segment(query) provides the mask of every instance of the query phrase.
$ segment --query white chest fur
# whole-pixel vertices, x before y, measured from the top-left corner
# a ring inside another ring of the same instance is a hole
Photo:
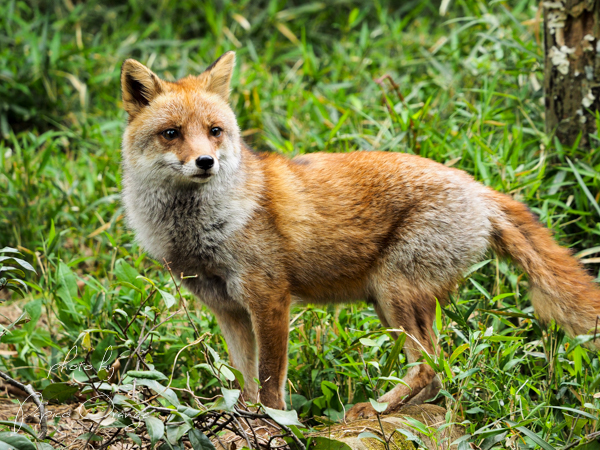
[[[186,282],[186,286],[209,305],[225,295],[236,300],[241,294],[240,280],[241,276],[235,257],[230,250],[234,243],[235,236],[248,222],[258,207],[255,197],[244,195],[244,191],[239,184],[244,180],[219,184],[218,176],[205,185],[192,185],[184,186],[169,182],[159,184],[137,179],[125,170],[123,198],[128,224],[136,232],[136,239],[144,249],[161,262],[168,261],[177,275],[182,273],[198,278]]]

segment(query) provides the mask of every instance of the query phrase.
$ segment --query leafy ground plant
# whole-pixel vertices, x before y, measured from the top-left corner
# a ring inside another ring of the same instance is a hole
[[[179,293],[162,261],[152,261],[137,246],[124,223],[120,199],[119,145],[125,118],[119,107],[119,66],[125,58],[134,57],[168,80],[199,72],[226,50],[238,52],[232,100],[246,139],[256,149],[292,155],[316,151],[382,150],[416,153],[470,172],[481,182],[526,203],[596,277],[599,269],[600,155],[597,136],[591,137],[592,149],[564,148],[543,126],[541,9],[537,1],[489,2],[474,0],[443,2],[448,12],[442,16],[438,1],[300,2],[285,0],[198,3],[193,1],[57,2],[7,0],[0,7],[0,245],[18,249],[0,254],[30,262],[37,276],[13,259],[1,260],[4,288],[0,292],[0,325],[5,332],[0,342],[0,371],[50,398],[47,445],[104,448],[124,442],[158,446],[202,445],[195,429],[215,440],[246,420],[227,408],[239,387],[213,317],[186,292]],[[463,448],[594,448],[600,404],[600,365],[597,354],[558,330],[539,326],[528,300],[527,281],[513,265],[490,256],[472,270],[436,319],[441,353],[426,361],[439,372],[444,388],[436,401],[447,409],[445,428],[463,424],[467,435],[455,444]],[[353,403],[374,399],[401,379],[408,369],[400,349],[369,308],[356,304],[339,307],[301,307],[292,311],[288,404],[306,427],[331,427]],[[111,403],[119,414],[148,413],[148,423],[138,416],[135,430],[104,428],[100,419]],[[18,392],[10,389],[0,399],[0,419],[20,422]],[[417,447],[440,431],[415,422],[412,431]],[[10,439],[34,441],[40,429],[34,422]],[[285,439],[293,439],[286,430],[272,422]],[[252,447],[257,446],[251,431],[245,429]],[[6,433],[15,433],[14,425],[3,424]],[[106,351],[120,355],[104,361]],[[68,413],[85,403],[79,415]]]
[[[0,434],[0,441],[19,449],[32,448],[32,441],[42,442],[47,439],[51,442],[40,447],[45,449],[65,447],[65,440],[59,438],[62,433],[56,426],[60,417],[51,405],[75,400],[79,404],[70,416],[72,436],[86,446],[106,448],[125,439],[144,448],[181,449],[187,441],[196,449],[215,448],[207,436],[225,446],[224,442],[241,439],[250,448],[268,447],[272,443],[284,444],[288,441],[304,449],[303,436],[298,427],[304,427],[299,421],[295,411],[278,411],[256,405],[251,409],[237,404],[245,381],[239,372],[224,362],[210,345],[211,333],[200,334],[182,299],[178,300],[168,292],[170,287],[139,275],[133,267],[120,259],[115,268],[116,282],[109,290],[96,285],[92,288],[95,292],[116,296],[114,314],[109,323],[98,322],[99,328],[83,329],[62,359],[48,367],[45,385],[38,393],[0,373],[1,377],[35,398],[39,397],[38,408],[31,416],[19,408],[15,420],[1,423],[29,434],[19,434],[12,431]],[[190,383],[196,384],[197,378],[189,375],[182,379],[175,369],[183,362],[192,371],[204,372],[204,386],[210,386],[210,398],[202,397]],[[172,326],[181,327],[182,321],[172,321],[176,316],[187,317],[190,334],[187,342],[177,338]],[[152,355],[162,354],[169,347],[171,372],[155,364]],[[61,273],[60,289],[77,289],[69,269]],[[42,430],[38,435],[25,422],[37,415],[41,416]],[[49,403],[48,411],[44,411],[43,403]],[[77,444],[70,442],[66,446],[71,449]],[[13,334],[6,342],[14,342]]]

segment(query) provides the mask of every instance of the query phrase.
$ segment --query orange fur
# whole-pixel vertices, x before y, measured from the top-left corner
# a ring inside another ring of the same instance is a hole
[[[554,319],[571,335],[576,335],[594,332],[597,318],[600,313],[600,298],[598,290],[592,279],[572,256],[570,251],[557,245],[546,228],[540,224],[526,206],[513,200],[509,197],[492,191],[490,195],[500,207],[503,215],[493,223],[495,230],[492,246],[497,253],[504,256],[509,256],[527,272],[530,278],[532,303],[540,319],[547,323]]]
[[[234,114],[228,104],[229,87],[234,61],[233,53],[227,53],[198,77],[188,77],[174,83],[163,81],[138,62],[125,61],[122,76],[124,106],[130,117],[123,139],[124,201],[128,220],[141,244],[158,259],[167,258],[176,272],[197,277],[184,279],[185,285],[215,313],[229,347],[232,363],[242,371],[246,379],[245,396],[254,401],[259,393],[253,379],[258,376],[261,384],[260,399],[267,407],[284,408],[284,389],[287,364],[288,316],[292,302],[349,302],[363,299],[373,305],[384,326],[404,329],[409,337],[405,346],[409,362],[417,362],[423,351],[433,354],[436,350],[432,326],[437,298],[442,302],[471,265],[480,260],[489,248],[512,258],[530,274],[533,304],[542,320],[556,319],[571,334],[590,332],[600,311],[600,292],[567,250],[560,248],[523,205],[474,181],[468,174],[417,156],[397,153],[371,152],[303,155],[290,160],[276,154],[256,154],[243,144]],[[421,399],[440,387],[429,365],[413,365],[405,378],[408,386],[400,384],[379,399],[388,403],[390,411],[413,398]],[[350,414],[356,416],[372,414],[371,406],[357,405]],[[203,170],[197,160],[202,157],[214,158],[214,167]],[[164,130],[176,130],[176,138],[166,139]]]

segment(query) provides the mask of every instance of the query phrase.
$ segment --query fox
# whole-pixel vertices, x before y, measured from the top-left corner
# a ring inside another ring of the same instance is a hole
[[[243,398],[277,409],[286,409],[284,388],[287,374],[290,307],[297,303],[321,304],[366,301],[376,312],[383,326],[407,335],[403,350],[410,367],[401,382],[377,399],[388,406],[384,413],[394,412],[407,403],[434,397],[442,385],[431,366],[422,362],[423,351],[433,356],[437,350],[433,327],[437,302],[443,303],[456,288],[469,267],[482,260],[489,250],[503,258],[510,258],[528,274],[530,299],[541,323],[556,322],[571,336],[594,332],[600,312],[600,289],[568,250],[558,244],[527,206],[478,182],[468,173],[422,157],[400,152],[359,151],[340,153],[309,153],[290,159],[280,154],[255,152],[245,143],[230,103],[230,87],[236,53],[226,52],[201,73],[172,82],[161,79],[147,67],[132,58],[124,61],[121,72],[122,105],[128,117],[122,140],[122,199],[128,223],[141,247],[159,261],[167,261],[175,274],[183,274],[182,284],[213,312],[227,345],[231,364],[244,375]],[[347,419],[365,418],[377,414],[369,403],[357,403],[347,412]]]

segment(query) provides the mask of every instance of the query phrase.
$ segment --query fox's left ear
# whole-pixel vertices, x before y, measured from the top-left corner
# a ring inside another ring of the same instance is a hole
[[[163,83],[152,71],[142,64],[132,59],[128,59],[122,64],[121,75],[121,81],[123,104],[124,108],[129,114],[131,118],[135,117],[143,108],[149,105],[151,101],[163,91]]]
[[[206,82],[205,89],[208,91],[213,92],[222,97],[225,101],[229,101],[230,87],[230,83],[235,63],[235,52],[229,51],[221,56],[206,69],[198,78]]]

